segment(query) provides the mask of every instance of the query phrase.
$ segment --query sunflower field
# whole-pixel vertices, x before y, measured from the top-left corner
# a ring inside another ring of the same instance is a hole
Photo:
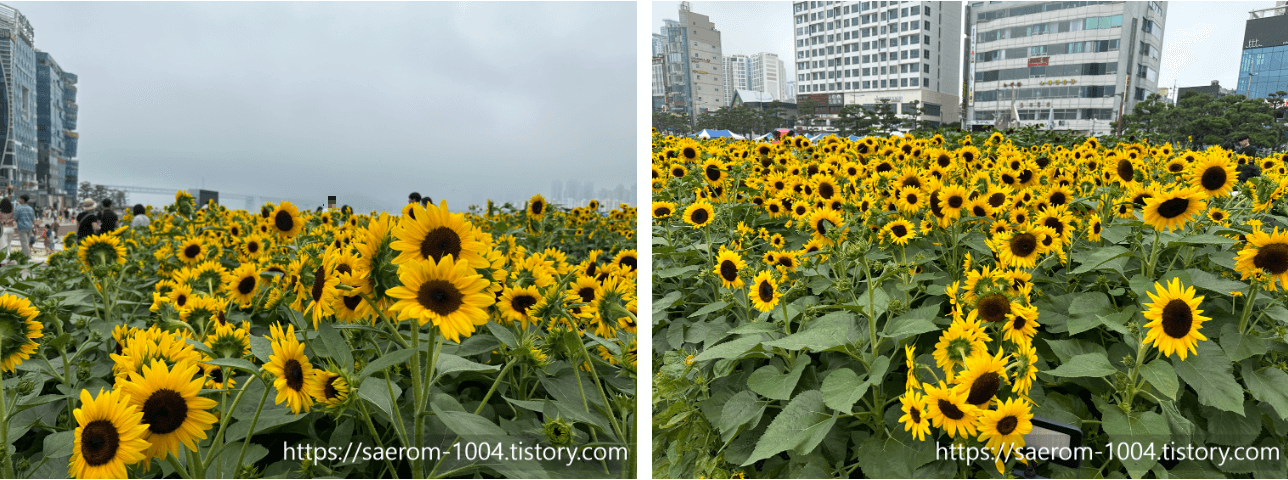
[[[1288,185],[1288,154],[1253,159],[1216,147],[1202,151],[1176,150],[1172,145],[1079,138],[946,131],[927,137],[785,139],[780,143],[653,137],[652,183],[654,476],[661,478],[856,478],[1111,477],[1284,478],[1288,468],[1288,212],[1283,195]],[[1035,456],[1057,430],[1066,432],[1061,457]],[[1243,164],[1259,166],[1261,175],[1239,181]]]
[[[634,477],[636,265],[634,208],[558,207],[538,195],[521,207],[487,205],[453,213],[446,204],[410,204],[398,215],[334,210],[302,213],[288,201],[252,212],[197,205],[188,193],[178,192],[175,203],[152,215],[149,227],[124,227],[84,238],[65,237],[65,248],[37,266],[21,258],[0,269],[0,379],[4,383],[0,400],[0,478],[219,478]],[[577,461],[549,457],[560,448],[578,452]]]

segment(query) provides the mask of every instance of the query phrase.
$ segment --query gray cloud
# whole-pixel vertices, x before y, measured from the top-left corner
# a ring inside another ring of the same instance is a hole
[[[27,16],[36,30],[36,47],[51,53],[63,68],[79,75],[80,177],[97,183],[186,188],[200,184],[227,192],[305,196],[362,194],[397,207],[413,189],[461,207],[483,198],[520,199],[549,190],[553,180],[592,181],[597,189],[635,183],[636,131],[636,24],[634,3],[497,3],[17,2],[9,4]]]

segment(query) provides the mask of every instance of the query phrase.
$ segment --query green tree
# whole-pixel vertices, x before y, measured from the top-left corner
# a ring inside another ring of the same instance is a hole
[[[872,134],[875,127],[876,121],[866,107],[856,104],[843,106],[839,114],[839,118],[836,123],[840,131],[840,136],[868,136]]]
[[[684,134],[691,133],[691,129],[687,114],[676,114],[664,112],[655,112],[653,115],[653,127],[662,132],[670,132],[676,134]]]
[[[818,117],[816,112],[819,105],[807,97],[798,104],[798,114],[795,125],[795,130],[800,134],[810,134],[815,133],[819,130],[815,127]]]
[[[888,136],[894,132],[899,131],[905,126],[907,119],[900,118],[895,109],[895,104],[891,103],[889,99],[880,99],[878,103],[868,112],[874,121],[874,133],[878,133],[884,136]]]

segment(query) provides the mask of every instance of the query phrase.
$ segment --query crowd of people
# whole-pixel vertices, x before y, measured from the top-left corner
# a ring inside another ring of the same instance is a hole
[[[38,239],[43,241],[44,251],[35,250],[46,255],[52,253],[59,242],[62,224],[74,220],[74,227],[79,238],[108,232],[118,228],[119,218],[110,199],[104,199],[101,204],[91,199],[85,199],[76,209],[45,206],[38,211],[31,203],[28,194],[18,195],[16,204],[10,197],[0,198],[0,250],[8,253],[12,247],[12,240],[18,240],[24,255],[31,257]],[[142,204],[133,206],[131,227],[146,227],[151,223]]]

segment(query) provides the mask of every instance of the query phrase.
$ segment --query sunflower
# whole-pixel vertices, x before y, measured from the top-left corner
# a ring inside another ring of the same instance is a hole
[[[1022,395],[1028,395],[1032,387],[1032,383],[1036,378],[1037,368],[1035,363],[1038,359],[1035,347],[1030,342],[1029,344],[1019,345],[1013,354],[1017,368],[1012,386],[1012,392]]]
[[[338,292],[339,276],[331,274],[325,266],[319,265],[314,272],[313,281],[309,283],[300,282],[297,286],[297,294],[299,298],[293,308],[308,315],[316,329],[320,320],[334,313],[334,300]],[[303,300],[312,300],[308,305],[304,306]]]
[[[710,158],[702,164],[702,170],[704,178],[710,185],[721,185],[726,177],[725,169],[726,165],[718,159],[714,158]]]
[[[1025,446],[1024,435],[1030,433],[1033,427],[1031,420],[1033,416],[1025,399],[1011,398],[999,404],[996,410],[981,411],[978,419],[979,433],[978,441],[986,443],[986,447],[1003,454]]]
[[[259,286],[260,280],[257,265],[253,263],[246,263],[223,275],[223,280],[225,285],[225,289],[233,300],[239,301],[242,307],[249,306]]]
[[[971,437],[976,436],[978,408],[966,402],[964,392],[960,392],[946,386],[942,382],[937,386],[928,385],[925,389],[926,415],[935,427],[942,429],[955,439],[959,433],[964,437]]]
[[[933,355],[937,364],[948,376],[948,380],[952,381],[955,367],[963,365],[968,358],[986,351],[986,342],[991,340],[976,323],[955,321],[940,336]]]
[[[39,349],[35,339],[43,337],[43,324],[35,319],[41,313],[32,306],[29,299],[8,293],[0,294],[0,371],[14,372],[16,368]]]
[[[1214,223],[1222,225],[1226,225],[1230,215],[1224,210],[1216,207],[1212,207],[1207,210],[1207,217]]]
[[[632,249],[622,250],[614,259],[613,263],[619,270],[620,272],[632,274],[637,270],[638,258],[636,250]]]
[[[200,370],[197,364],[192,362],[178,362],[172,370],[161,359],[153,359],[150,365],[143,365],[141,373],[130,372],[127,381],[119,387],[132,404],[138,407],[142,414],[142,423],[149,425],[143,436],[151,444],[144,453],[149,458],[165,458],[168,453],[178,456],[180,443],[192,451],[197,451],[197,440],[207,438],[206,432],[218,419],[208,411],[216,406],[218,401],[198,396],[206,379],[199,375]]]
[[[1102,220],[1099,214],[1093,214],[1088,221],[1087,239],[1093,242],[1097,242],[1101,240],[1101,236],[1103,229]]]
[[[286,402],[288,407],[297,415],[302,411],[307,412],[313,403],[311,396],[307,394],[311,383],[316,382],[316,378],[313,374],[313,367],[304,353],[304,346],[296,338],[293,324],[288,326],[284,332],[279,324],[275,324],[270,327],[273,353],[263,368],[275,376],[274,386],[278,391],[274,404]]]
[[[1206,194],[1199,189],[1192,188],[1188,189],[1180,189],[1153,197],[1146,201],[1144,213],[1144,222],[1158,230],[1170,230],[1183,228],[1186,222],[1193,216],[1204,209],[1206,205],[1203,199]]]
[[[1189,181],[1192,188],[1201,191],[1206,194],[1207,198],[1214,198],[1228,195],[1232,187],[1237,181],[1237,176],[1233,164],[1226,159],[1215,156],[1210,156],[1192,166],[1189,176]]]
[[[675,204],[671,202],[664,202],[654,201],[652,205],[653,218],[657,219],[670,217],[675,212]]]
[[[1271,291],[1277,291],[1277,281],[1288,289],[1288,231],[1281,232],[1277,226],[1273,232],[1266,232],[1258,229],[1246,236],[1247,244],[1239,252],[1236,258],[1235,270],[1241,274],[1241,279],[1245,280],[1263,271],[1271,277],[1265,288]]]
[[[540,194],[536,194],[530,198],[526,210],[528,217],[534,219],[541,219],[545,214],[548,209],[548,204],[544,197]]]
[[[90,268],[96,265],[113,263],[124,264],[126,260],[126,251],[117,237],[110,235],[93,235],[85,238],[81,243],[78,249],[78,255],[81,263]]]
[[[1036,265],[1038,257],[1046,252],[1045,240],[1055,235],[1054,231],[1045,226],[1035,227],[1027,225],[1021,225],[1010,231],[994,236],[989,243],[1002,265],[1014,268],[1032,268]]]
[[[734,289],[742,288],[745,284],[740,277],[740,272],[746,268],[746,264],[738,253],[728,250],[722,246],[716,259],[716,266],[714,270],[721,280],[722,284],[725,288]]]
[[[809,225],[811,226],[812,238],[824,242],[828,245],[833,244],[833,240],[827,235],[830,231],[841,228],[844,224],[840,213],[834,210],[824,208],[815,210],[809,217]]]
[[[923,203],[925,203],[926,197],[919,188],[911,186],[900,188],[896,200],[896,204],[899,210],[909,214],[918,212],[921,208]]]
[[[1005,370],[1008,357],[1004,357],[999,350],[995,356],[990,356],[986,351],[981,351],[966,359],[964,369],[954,380],[958,393],[964,394],[964,402],[985,409],[995,397],[1002,383],[1010,381]]]
[[[1036,328],[1040,326],[1037,320],[1038,314],[1037,310],[1031,307],[1023,305],[1015,304],[1011,315],[1003,322],[1002,326],[1003,338],[1018,345],[1028,345],[1036,334]]]
[[[439,261],[428,260],[404,264],[397,271],[402,284],[389,290],[387,295],[399,299],[390,309],[400,313],[400,319],[415,319],[422,326],[431,321],[438,327],[445,337],[459,344],[461,335],[468,337],[475,331],[475,326],[486,324],[489,315],[483,309],[495,303],[495,297],[486,290],[490,282],[474,271],[466,261],[458,261],[447,255]]]
[[[152,445],[142,438],[149,426],[141,423],[144,414],[117,390],[107,391],[101,387],[96,398],[92,398],[88,390],[82,389],[80,394],[81,406],[72,412],[78,425],[75,431],[73,451],[69,464],[69,475],[76,478],[127,478],[126,465],[137,463],[148,458],[143,452]]]
[[[298,209],[289,201],[283,201],[281,204],[275,207],[266,220],[266,225],[270,227],[270,231],[275,233],[284,239],[289,239],[300,233],[304,226],[304,221],[301,220]]]
[[[778,302],[781,295],[777,290],[777,284],[773,279],[768,270],[761,270],[753,279],[751,286],[751,292],[750,296],[754,307],[761,312],[770,312]]]
[[[369,278],[352,273],[342,273],[337,275],[338,283],[352,287],[352,290],[337,289],[336,293],[333,299],[333,307],[337,320],[352,323],[373,318],[374,312],[369,303],[364,300],[363,295],[370,297],[372,293],[371,283]]]
[[[711,224],[714,219],[714,211],[712,205],[703,199],[688,206],[684,212],[683,217],[685,222],[697,228],[701,228]]]
[[[485,246],[478,241],[474,228],[461,213],[451,214],[444,199],[439,206],[429,205],[423,208],[418,205],[412,209],[417,212],[415,218],[404,217],[393,231],[394,239],[389,246],[400,253],[392,262],[397,265],[428,259],[437,262],[449,255],[460,261],[464,261],[474,268],[485,268],[489,264],[481,255]]]
[[[187,264],[192,264],[201,260],[207,255],[207,249],[204,240],[199,237],[190,237],[182,242],[177,249],[176,253],[179,259]]]
[[[166,296],[171,304],[177,309],[186,308],[192,297],[193,291],[191,287],[186,284],[179,284],[174,287],[171,290]]]
[[[511,287],[504,290],[497,303],[504,319],[511,322],[518,321],[522,327],[525,331],[530,323],[535,323],[537,319],[532,316],[535,307],[542,299],[540,292],[533,286],[526,287]]]
[[[917,235],[917,230],[915,226],[906,220],[899,218],[882,227],[882,233],[890,238],[891,241],[900,245],[905,245],[913,238]]]
[[[904,423],[905,431],[910,431],[912,436],[917,439],[923,441],[930,428],[930,422],[926,415],[925,400],[922,395],[915,391],[909,390],[900,398],[904,415],[897,420]]]
[[[1175,351],[1183,361],[1189,353],[1197,353],[1196,348],[1197,341],[1208,340],[1200,331],[1203,322],[1211,319],[1201,315],[1204,311],[1197,309],[1204,297],[1195,295],[1195,287],[1184,289],[1179,278],[1173,278],[1166,289],[1156,281],[1155,292],[1147,292],[1153,303],[1146,303],[1145,319],[1150,320],[1144,327],[1149,329],[1144,341],[1153,343],[1163,355],[1169,356]]]
[[[204,343],[217,358],[240,358],[250,353],[249,332],[249,326],[244,324],[241,328],[234,326],[230,323],[225,322],[213,326],[214,331],[208,334]]]
[[[253,260],[260,258],[263,252],[271,248],[271,245],[267,242],[266,237],[258,234],[254,234],[250,236],[240,245],[239,250],[246,259]]]
[[[313,370],[314,379],[306,385],[309,394],[317,403],[332,406],[345,402],[350,392],[349,381],[341,374],[318,368]]]

